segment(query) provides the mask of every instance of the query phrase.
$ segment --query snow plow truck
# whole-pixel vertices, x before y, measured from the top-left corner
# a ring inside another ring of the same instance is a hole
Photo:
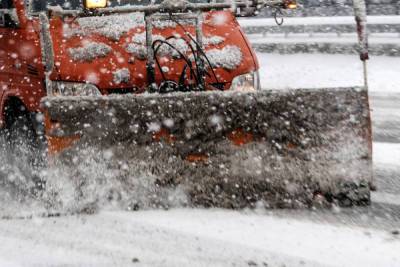
[[[138,173],[155,176],[152,182],[157,188],[180,188],[188,198],[188,205],[208,207],[241,208],[262,204],[269,207],[291,207],[312,206],[316,201],[346,205],[369,203],[372,178],[372,158],[371,129],[367,85],[359,87],[283,90],[261,90],[257,57],[236,19],[237,16],[251,16],[262,8],[289,9],[297,7],[294,0],[213,1],[204,0],[124,1],[89,0],[83,1],[51,0],[47,1],[0,0],[0,125],[6,131],[9,145],[16,150],[17,136],[24,136],[26,150],[33,151],[45,148],[47,164],[68,166],[72,179],[79,179],[79,165],[102,161],[108,171],[113,170],[127,193]],[[365,28],[365,3],[355,0],[354,5],[359,38],[361,59],[365,62],[368,58]]]

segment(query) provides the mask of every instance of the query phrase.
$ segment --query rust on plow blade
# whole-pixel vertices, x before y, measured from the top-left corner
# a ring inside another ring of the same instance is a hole
[[[46,134],[55,137],[78,135],[82,136],[75,144],[58,155],[56,159],[73,166],[77,160],[84,161],[87,154],[81,152],[90,150],[93,154],[109,151],[108,168],[120,168],[122,161],[126,167],[141,166],[157,177],[156,182],[158,187],[181,187],[188,197],[189,205],[211,207],[239,208],[253,206],[262,203],[268,207],[294,207],[309,206],[318,201],[326,203],[337,202],[344,204],[369,204],[369,185],[372,180],[371,126],[367,91],[360,88],[337,88],[331,89],[244,92],[207,92],[177,93],[165,95],[151,94],[95,97],[47,97],[42,104],[51,120],[59,124]],[[236,132],[245,137],[245,142],[239,143],[231,139]],[[129,174],[123,177],[129,181]]]

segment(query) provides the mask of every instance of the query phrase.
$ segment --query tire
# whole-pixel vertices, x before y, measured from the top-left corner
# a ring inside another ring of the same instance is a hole
[[[14,119],[5,131],[6,141],[7,158],[9,166],[14,166],[25,178],[27,184],[20,184],[18,187],[26,192],[28,191],[35,196],[43,190],[45,184],[38,174],[45,165],[45,150],[44,137],[37,135],[35,131],[29,115],[24,112]]]
[[[41,138],[36,133],[34,129],[31,121],[28,115],[24,114],[17,117],[8,129],[8,143],[10,151],[17,159],[24,161],[28,165],[32,167],[38,167],[38,163],[42,161],[42,145]]]

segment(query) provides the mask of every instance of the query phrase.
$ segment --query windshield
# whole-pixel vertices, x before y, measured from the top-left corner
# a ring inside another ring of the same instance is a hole
[[[67,10],[73,10],[82,9],[84,0],[52,0],[48,1],[36,0],[31,1],[31,12],[35,13],[47,10],[47,6],[59,6]],[[115,0],[113,1],[108,1],[108,7],[124,6],[129,5],[148,5],[154,3],[159,3],[163,0]],[[190,0],[190,2],[195,3],[206,3],[210,1],[206,0]]]

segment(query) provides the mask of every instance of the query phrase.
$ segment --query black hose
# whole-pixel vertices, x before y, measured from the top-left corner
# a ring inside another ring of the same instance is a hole
[[[279,8],[275,8],[274,13],[273,11],[274,19],[275,21],[278,26],[282,26],[284,22],[283,13],[281,9]],[[278,12],[281,17],[280,22],[278,19]]]
[[[199,83],[198,78],[195,73],[193,69],[193,67],[190,60],[180,51],[173,45],[167,41],[161,40],[156,40],[155,42],[154,40],[152,47],[155,53],[154,52],[156,62],[158,67],[162,74],[164,81],[168,81],[167,80],[164,75],[160,64],[157,57],[157,54],[162,44],[166,44],[167,45],[176,51],[185,61],[188,66],[189,66],[191,74],[192,74],[195,79],[197,84]],[[154,50],[155,46],[157,43],[161,43],[158,47]]]
[[[213,74],[216,83],[220,83],[217,76],[216,75],[212,65],[210,61],[202,48],[196,40],[189,34],[185,28],[179,21],[174,18],[172,14],[170,14],[170,19],[174,22],[181,28],[182,28],[186,36],[188,36],[195,44],[197,49],[202,55],[206,60]],[[195,60],[197,69],[198,68],[197,63],[197,59],[196,62]]]

